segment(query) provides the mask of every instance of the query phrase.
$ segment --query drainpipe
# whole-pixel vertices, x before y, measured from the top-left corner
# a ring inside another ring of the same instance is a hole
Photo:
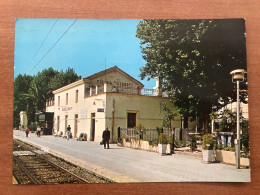
[[[113,97],[112,104],[112,144],[114,140],[113,141],[114,136],[113,138],[114,132],[114,120],[115,106],[115,101]]]

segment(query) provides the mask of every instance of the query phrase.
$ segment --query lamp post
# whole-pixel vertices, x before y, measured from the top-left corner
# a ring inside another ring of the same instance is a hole
[[[232,82],[237,84],[237,132],[236,149],[236,168],[239,169],[240,169],[240,119],[239,115],[240,111],[239,102],[240,101],[239,96],[239,82],[245,81],[244,80],[244,74],[247,72],[243,69],[237,69],[230,72],[230,73],[232,76]]]

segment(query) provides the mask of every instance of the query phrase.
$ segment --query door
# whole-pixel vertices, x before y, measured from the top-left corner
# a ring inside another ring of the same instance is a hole
[[[74,124],[74,138],[77,137],[78,125],[78,114],[75,115]]]
[[[136,113],[128,113],[127,116],[127,128],[132,128],[136,127]]]
[[[64,135],[66,135],[66,132],[68,124],[68,115],[65,115],[65,126]]]
[[[57,116],[57,135],[58,133],[60,129],[59,130],[60,126],[60,116]]]
[[[90,141],[94,141],[95,137],[95,113],[91,113],[91,130],[90,135],[91,133]]]

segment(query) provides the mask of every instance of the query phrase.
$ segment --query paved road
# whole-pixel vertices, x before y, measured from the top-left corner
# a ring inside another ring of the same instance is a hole
[[[111,149],[105,149],[97,143],[93,142],[82,142],[74,140],[67,140],[59,137],[49,136],[43,136],[39,138],[34,134],[29,134],[28,138],[25,137],[25,132],[14,130],[14,137],[24,140],[40,147],[44,150],[61,157],[71,162],[79,165],[113,180],[117,182],[183,182],[200,181],[207,182],[211,181],[220,182],[250,182],[250,169],[241,169],[237,170],[234,166],[217,163],[207,164],[202,163],[201,160],[176,154],[162,156],[157,153],[150,152],[120,147],[114,144],[110,145]]]

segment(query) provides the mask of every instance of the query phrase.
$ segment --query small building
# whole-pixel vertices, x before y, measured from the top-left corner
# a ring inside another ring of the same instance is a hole
[[[71,131],[73,138],[78,137],[82,133],[87,133],[87,141],[96,141],[98,142],[102,140],[102,133],[106,126],[108,127],[111,133],[111,141],[117,141],[117,131],[118,127],[128,128],[132,128],[141,124],[146,128],[162,127],[164,115],[162,108],[162,103],[172,106],[168,97],[163,97],[158,84],[156,89],[144,89],[144,85],[116,66],[110,68],[94,74],[63,87],[53,91],[54,97],[54,102],[47,101],[46,106],[46,112],[54,112],[54,133],[65,135],[66,129],[69,124],[71,127]],[[173,127],[181,127],[181,122],[178,117],[173,123]]]
[[[25,129],[28,125],[28,121],[26,111],[21,111],[20,114],[20,124],[19,129]]]

